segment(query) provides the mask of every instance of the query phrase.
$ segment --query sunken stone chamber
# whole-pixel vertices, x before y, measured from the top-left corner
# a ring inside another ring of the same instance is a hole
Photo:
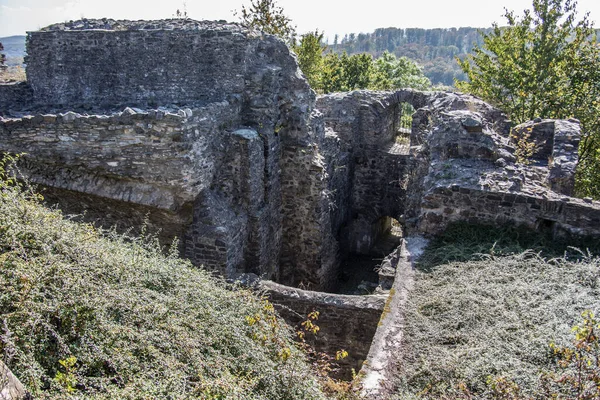
[[[398,249],[380,273],[394,289],[387,300],[378,296],[349,296],[315,292],[335,290],[340,276],[351,274],[345,261],[355,254],[370,254],[395,218],[406,235],[435,235],[454,221],[522,225],[551,232],[556,236],[600,236],[600,205],[595,201],[572,197],[581,131],[578,121],[537,120],[514,128],[502,112],[474,97],[461,94],[407,90],[391,92],[356,91],[317,97],[299,70],[296,57],[280,39],[226,23],[179,19],[156,21],[117,21],[104,19],[70,22],[27,33],[27,83],[0,84],[0,152],[23,153],[18,166],[21,173],[42,190],[48,202],[79,218],[124,231],[146,224],[165,246],[177,241],[181,255],[228,278],[261,277],[262,286],[291,325],[303,320],[313,308],[321,312],[322,333],[313,343],[321,351],[349,350],[345,374],[368,358],[372,376],[383,376],[395,344],[402,325],[389,320],[400,313],[410,279],[408,256]],[[528,136],[536,146],[529,164],[518,162],[519,137]],[[409,139],[400,124],[404,102],[415,108]],[[368,353],[373,333],[376,345]]]

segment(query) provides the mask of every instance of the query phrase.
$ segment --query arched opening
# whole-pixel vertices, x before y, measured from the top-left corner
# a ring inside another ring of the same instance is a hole
[[[340,268],[337,292],[343,294],[361,295],[372,294],[377,291],[379,284],[379,279],[378,270],[384,258],[394,251],[400,245],[403,234],[402,227],[398,220],[389,216],[384,216],[372,223],[370,227],[370,232],[365,232],[370,239],[370,245],[367,251],[357,251],[349,252],[345,258],[341,261]]]
[[[396,143],[402,145],[410,145],[410,137],[412,128],[412,124],[413,114],[415,113],[415,109],[410,103],[406,102],[398,103],[396,125]]]

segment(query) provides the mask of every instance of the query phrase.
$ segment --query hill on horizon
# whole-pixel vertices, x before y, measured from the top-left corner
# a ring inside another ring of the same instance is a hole
[[[14,36],[4,37],[0,38],[0,43],[2,43],[4,47],[3,53],[6,55],[6,64],[10,66],[21,65],[23,64],[23,58],[25,55],[25,47],[26,35],[16,35]]]

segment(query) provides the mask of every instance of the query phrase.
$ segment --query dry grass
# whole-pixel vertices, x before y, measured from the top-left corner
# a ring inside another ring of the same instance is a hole
[[[0,83],[26,81],[26,74],[25,69],[21,66],[9,66],[3,70],[0,69]]]

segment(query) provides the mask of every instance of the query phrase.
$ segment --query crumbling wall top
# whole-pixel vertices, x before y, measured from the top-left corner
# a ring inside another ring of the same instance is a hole
[[[238,32],[249,32],[238,23],[229,23],[225,21],[199,21],[191,19],[186,19],[178,18],[158,20],[117,20],[104,18],[100,19],[84,19],[54,24],[40,29],[40,32],[63,31],[109,30],[110,31],[139,31],[162,30],[185,30],[189,31],[208,30],[218,31],[224,34],[232,34]]]
[[[189,19],[173,19],[150,21],[105,20],[83,20],[57,24],[27,34],[27,82],[30,95],[26,102],[4,101],[6,97],[15,97],[10,89],[0,87],[0,109],[18,111],[26,107],[46,112],[53,109],[96,110],[121,109],[128,106],[146,108],[174,105],[203,106],[210,103],[230,100],[232,96],[251,99],[269,92],[276,92],[283,87],[309,92],[309,85],[301,78],[295,58],[282,39],[223,21],[197,21]],[[293,84],[280,85],[277,80],[294,80]],[[2,95],[10,91],[9,96]]]

